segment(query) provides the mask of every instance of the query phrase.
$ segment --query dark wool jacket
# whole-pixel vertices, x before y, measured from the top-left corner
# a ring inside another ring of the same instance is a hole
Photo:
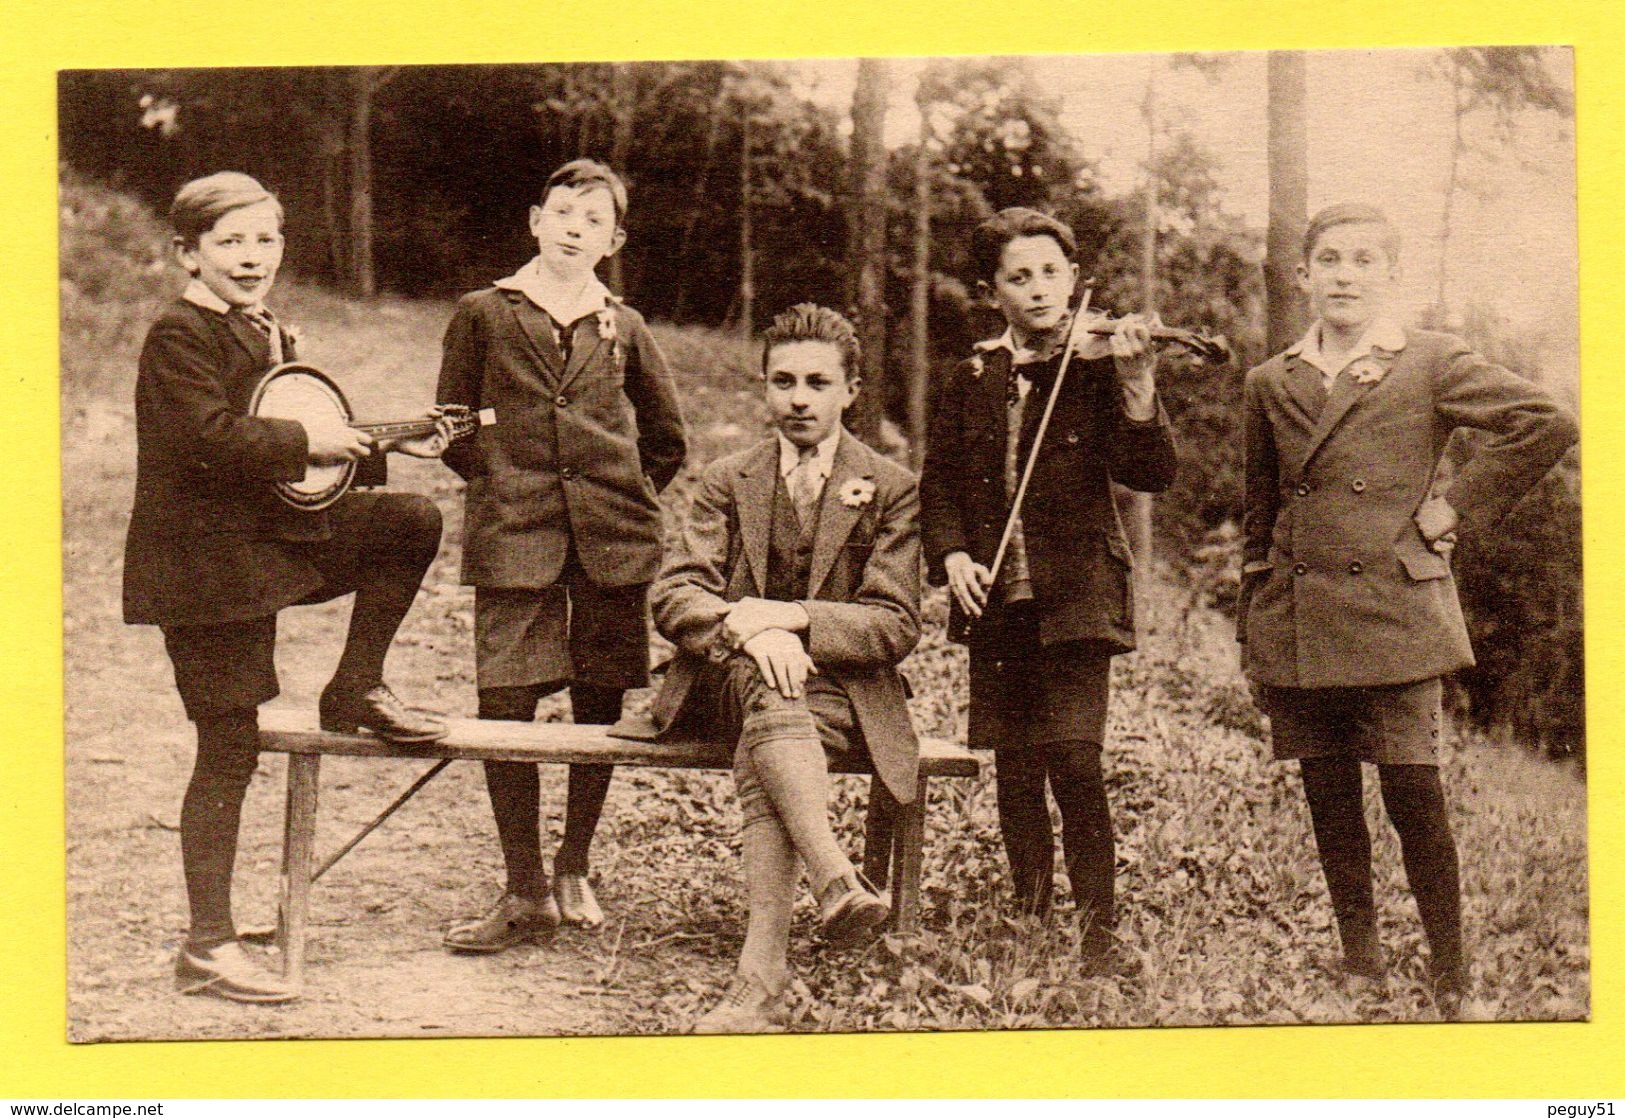
[[[1112,482],[1155,493],[1170,486],[1178,464],[1168,418],[1159,401],[1154,418],[1138,423],[1127,416],[1111,359],[1072,360],[1023,505],[1022,524],[1043,643],[1085,640],[1119,652],[1135,648],[1132,558],[1112,495]],[[921,486],[922,532],[928,576],[934,584],[946,583],[945,558],[957,550],[990,567],[1010,508],[1005,485],[1008,400],[1012,355],[1007,347],[983,344],[975,356],[956,365],[936,388]],[[1027,461],[1059,360],[1033,367],[1034,386],[1024,410],[1018,462]],[[966,641],[966,622],[955,602],[951,609],[950,634]]]
[[[645,584],[655,578],[661,560],[662,520],[658,495],[679,471],[686,453],[685,430],[671,373],[641,314],[620,303],[608,304],[614,328],[607,332],[599,315],[587,315],[573,323],[568,363],[554,338],[548,315],[518,291],[491,287],[462,297],[446,333],[437,400],[496,410],[495,424],[450,447],[443,459],[466,480],[462,581],[473,586],[540,589],[557,581],[572,543],[587,575],[601,586]]]

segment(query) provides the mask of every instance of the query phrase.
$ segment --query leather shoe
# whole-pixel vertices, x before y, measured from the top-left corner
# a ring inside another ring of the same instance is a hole
[[[826,943],[836,948],[851,949],[866,947],[879,937],[890,916],[890,906],[860,873],[850,871],[829,884],[820,896],[820,932]]]
[[[539,901],[507,892],[485,916],[451,928],[443,938],[443,945],[456,952],[478,954],[495,954],[521,943],[530,941],[556,927],[560,921],[559,909],[553,896],[549,894]]]
[[[383,683],[379,683],[360,695],[325,690],[319,704],[319,725],[324,732],[354,733],[364,729],[382,738],[399,743],[425,743],[439,740],[447,736],[450,730],[443,720],[408,707]]]
[[[754,976],[735,974],[725,991],[720,1002],[695,1022],[691,1030],[694,1035],[746,1034],[781,1031],[783,1025],[784,1009],[781,994],[775,993]]]
[[[553,891],[562,923],[595,928],[603,923],[604,916],[586,876],[573,874],[555,874]]]
[[[183,994],[206,994],[241,1003],[272,1004],[290,1002],[299,996],[297,989],[281,977],[273,974],[254,960],[237,940],[230,940],[209,948],[183,947],[176,960],[176,989]]]

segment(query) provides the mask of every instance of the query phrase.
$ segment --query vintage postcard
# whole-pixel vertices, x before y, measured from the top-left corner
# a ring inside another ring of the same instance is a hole
[[[68,68],[57,75],[69,1037],[72,1041],[986,1031],[1294,1024],[1587,1021],[1591,1003],[1581,546],[1574,56],[1568,48],[1506,45],[1360,51],[185,69]]]

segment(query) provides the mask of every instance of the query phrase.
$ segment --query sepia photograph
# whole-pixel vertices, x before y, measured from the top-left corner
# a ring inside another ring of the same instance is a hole
[[[1507,45],[1344,51],[180,69],[63,69],[57,74],[68,1041],[75,1043],[225,1039],[858,1033],[1591,1020],[1574,56],[1568,47]]]

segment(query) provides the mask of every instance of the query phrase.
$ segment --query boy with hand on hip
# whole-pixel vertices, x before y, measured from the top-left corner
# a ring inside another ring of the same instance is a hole
[[[735,777],[744,819],[742,843],[749,908],[748,930],[736,974],[719,1003],[694,1025],[697,1033],[757,1032],[777,1023],[788,978],[788,938],[799,862],[804,862],[819,909],[822,936],[834,946],[863,947],[879,934],[890,907],[856,871],[834,838],[829,819],[826,751],[866,750],[880,779],[901,803],[915,796],[919,752],[896,667],[918,640],[919,561],[914,477],[842,430],[841,417],[858,392],[858,343],[852,325],[834,311],[803,303],[778,316],[764,337],[765,394],[776,432],[764,442],[710,464],[701,478],[691,509],[652,593],[656,625],[679,649],[651,712],[656,728],[736,740]]]
[[[1008,329],[953,369],[936,394],[921,485],[922,527],[929,578],[951,589],[950,635],[970,647],[969,745],[994,751],[1000,824],[1018,915],[1046,918],[1051,907],[1054,850],[1045,783],[1060,807],[1067,874],[1081,919],[1084,968],[1103,971],[1115,967],[1115,846],[1101,763],[1111,656],[1135,648],[1133,568],[1111,483],[1158,492],[1172,482],[1177,462],[1168,421],[1157,397],[1148,324],[1138,317],[1123,318],[1107,342],[1078,326],[1074,349],[998,578],[991,569],[1026,461],[1034,457],[1038,426],[1057,377],[1072,318],[1069,307],[1078,279],[1073,232],[1061,222],[1031,209],[1011,207],[976,228],[970,249],[980,292],[1000,309]]]
[[[319,702],[322,729],[347,732],[363,729],[397,742],[428,742],[446,735],[444,722],[403,705],[381,680],[386,653],[438,549],[442,522],[435,504],[420,495],[349,492],[324,511],[299,510],[279,499],[272,483],[300,481],[309,467],[360,461],[360,485],[382,484],[385,449],[434,458],[445,448],[447,430],[408,440],[375,440],[334,417],[307,421],[253,417],[249,402],[267,370],[295,357],[293,340],[264,306],[283,257],[283,210],[277,198],[247,174],[222,172],[189,182],[178,193],[171,211],[176,259],[193,278],[185,292],[153,323],[141,352],[136,390],[137,480],[124,564],[124,612],[127,623],[160,625],[186,713],[197,727],[197,756],[179,821],[191,923],[176,965],[178,989],[244,1002],[285,1002],[298,991],[259,965],[239,942],[231,912],[231,885],[243,798],[258,761],[257,707],[279,693],[274,660],[277,614],[284,607],[355,595],[344,652]]]
[[[529,722],[541,698],[568,685],[575,722],[607,725],[619,719],[624,690],[648,685],[647,589],[660,563],[663,521],[657,494],[673,479],[685,457],[685,431],[671,374],[642,316],[613,297],[595,275],[595,267],[623,246],[627,196],[621,178],[600,163],[577,159],[552,173],[529,217],[538,254],[515,274],[462,298],[446,333],[438,401],[495,409],[497,424],[451,447],[444,460],[466,481],[462,580],[476,587],[475,626],[479,718]],[[564,839],[555,857],[551,887],[541,859],[538,766],[532,763],[487,761],[484,769],[507,875],[505,894],[485,916],[452,928],[443,942],[456,952],[496,953],[565,921],[593,927],[604,919],[588,881],[588,852],[613,772],[610,766],[570,766]]]
[[[1439,776],[1442,676],[1474,663],[1449,564],[1458,524],[1480,532],[1494,525],[1578,438],[1574,422],[1537,386],[1489,362],[1452,335],[1402,328],[1386,311],[1399,270],[1399,235],[1380,209],[1347,203],[1323,210],[1310,221],[1297,274],[1317,319],[1301,341],[1247,374],[1244,563],[1238,625],[1244,669],[1271,726],[1275,758],[1297,759],[1348,974],[1381,981],[1385,973],[1373,900],[1370,841],[1362,806],[1362,762],[1377,765],[1385,809],[1400,838],[1406,875],[1429,943],[1431,983],[1441,1012],[1454,1016],[1470,982],[1461,936],[1458,859]],[[1458,426],[1490,433],[1442,493],[1433,493],[1441,454]]]

